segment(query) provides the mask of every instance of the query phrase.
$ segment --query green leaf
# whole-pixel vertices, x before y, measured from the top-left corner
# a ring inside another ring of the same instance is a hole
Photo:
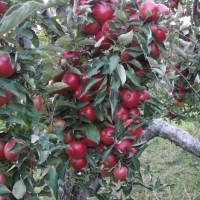
[[[14,153],[23,149],[24,148],[24,144],[17,143],[16,142],[10,151],[12,153]]]
[[[9,111],[4,108],[0,107],[0,111],[1,115],[10,115]]]
[[[58,125],[54,125],[54,132],[57,137],[58,137],[59,141],[62,141],[63,139],[63,133],[62,128]]]
[[[58,166],[60,167],[57,167],[57,173],[60,179],[64,181],[65,179],[66,170],[69,163],[69,161],[62,163]]]
[[[31,114],[28,116],[32,116],[29,118],[30,122],[30,126],[33,127],[37,127],[39,123],[40,119],[40,117],[39,113],[34,106],[33,108],[32,106],[31,110]]]
[[[0,28],[0,37],[1,37],[6,33],[12,29],[17,26],[25,19],[36,11],[42,4],[39,3],[35,1],[29,1],[25,3],[20,3],[16,4],[9,8],[10,9],[6,12],[1,21]]]
[[[122,84],[122,87],[126,81],[126,72],[123,65],[119,64],[117,67],[117,71]]]
[[[67,146],[68,145],[64,144],[60,143],[61,144],[57,144],[51,147],[50,150],[52,152],[58,150],[66,150]]]
[[[65,53],[64,49],[57,45],[49,44],[50,45],[41,46],[37,48],[38,50],[47,51],[52,51],[57,53],[58,52]]]
[[[128,71],[126,71],[126,75],[128,78],[134,85],[139,86],[140,86],[140,80],[138,76]]]
[[[132,42],[134,33],[133,34],[133,30],[130,31],[124,34],[121,34],[118,38],[120,44],[126,45]]]
[[[93,159],[92,155],[91,155],[87,153],[85,156],[85,157],[90,165],[94,168],[98,167],[96,165],[96,163],[94,159]]]
[[[165,74],[164,72],[163,74],[163,71],[157,68],[152,68],[152,71],[157,73],[161,76],[163,77]]]
[[[0,185],[0,194],[2,194],[11,193],[11,192],[5,185],[1,184]]]
[[[93,62],[92,67],[89,68],[84,76],[85,78],[89,78],[97,73],[97,72],[100,68],[101,67],[106,63],[102,60],[98,59],[94,59]]]
[[[17,35],[21,35],[29,38],[30,39],[34,38],[33,37],[33,35],[31,31],[27,29],[23,28],[17,28],[16,27],[15,32]]]
[[[47,157],[47,162],[50,164],[55,164],[59,162],[60,158],[51,154],[50,153],[48,159]]]
[[[34,89],[36,88],[36,86],[33,78],[31,78],[28,74],[24,74],[22,75],[28,84]]]
[[[12,123],[10,124],[14,123],[22,125],[27,126],[23,119],[17,117],[11,116],[13,117],[10,117],[4,120],[7,121],[8,123]]]
[[[114,56],[110,57],[108,64],[109,64],[109,74],[113,74],[112,73],[117,67],[119,63],[120,59],[120,58],[116,53]]]
[[[35,32],[33,30],[29,30],[31,31],[33,36],[32,41],[32,42],[35,47],[35,48],[39,47],[39,39]]]
[[[113,148],[113,146],[111,146],[107,148],[103,153],[102,159],[103,158],[102,162],[104,162],[108,156],[111,152]]]
[[[176,15],[174,20],[175,22],[179,20],[182,16],[184,11],[183,8],[182,4],[178,2],[178,8],[176,12]]]
[[[42,151],[38,150],[39,159],[38,164],[41,164],[46,161],[49,155],[49,151],[45,150],[46,151]]]
[[[21,99],[23,99],[26,103],[26,95],[22,92],[19,90],[18,85],[15,81],[8,79],[0,78],[0,87],[4,87],[5,88],[13,94],[17,96]]]
[[[91,39],[86,39],[88,38],[84,39],[78,42],[77,44],[80,46],[88,45],[92,45],[92,46],[96,43],[95,40]]]
[[[70,38],[67,34],[66,36],[64,36],[60,38],[56,41],[56,44],[61,44],[61,45],[69,43],[74,40],[72,39],[74,38]]]
[[[107,86],[105,83],[98,91],[97,95],[94,102],[94,106],[95,106],[101,103],[105,98],[107,91]]]
[[[119,19],[124,22],[126,22],[128,19],[125,13],[123,12],[125,11],[119,10],[115,10],[114,15],[115,16]]]
[[[127,196],[131,193],[132,189],[132,185],[130,184],[129,184],[125,186],[122,186],[122,189],[125,196]]]
[[[151,191],[153,191],[153,188],[150,186],[145,185],[144,183],[138,182],[132,182],[133,187],[134,185],[138,185],[143,187]]]
[[[84,129],[86,133],[86,135],[88,138],[89,139],[93,141],[94,142],[98,143],[100,139],[100,136],[98,130],[96,126],[92,124],[87,124]]]
[[[44,177],[45,183],[51,188],[53,192],[51,193],[53,193],[52,196],[54,196],[57,200],[58,196],[58,189],[59,191],[58,182],[58,175],[54,169],[52,168],[51,168],[47,175]]]
[[[91,87],[92,86],[100,80],[100,79],[95,78],[91,78],[89,79],[84,83],[82,88],[80,97],[82,97]]]
[[[54,83],[53,85],[47,85],[46,88],[48,93],[54,92],[59,90],[62,89],[69,87],[68,86],[68,85],[62,82],[56,82],[58,83]]]
[[[124,132],[124,125],[121,120],[120,117],[115,124],[115,128],[114,131],[115,133],[117,138],[121,136],[120,135]]]
[[[105,120],[104,119],[104,112],[98,107],[100,106],[95,106],[93,107],[96,117],[101,121]]]
[[[21,179],[15,183],[13,187],[12,193],[15,197],[17,199],[21,199],[23,197],[26,192],[26,187],[22,179]]]
[[[65,36],[64,30],[63,32],[61,25],[53,18],[51,17],[43,17],[42,20],[43,23],[48,26],[48,28],[52,29],[53,30],[61,36]]]
[[[114,118],[116,111],[118,103],[117,93],[112,89],[110,89],[110,94],[109,99],[111,107],[111,114],[112,120]]]
[[[147,166],[145,168],[144,173],[145,175],[149,173],[148,172],[150,171],[150,165],[148,163]]]
[[[143,68],[140,62],[135,59],[127,62],[131,64],[132,64],[136,67],[140,69],[142,69]]]
[[[70,107],[76,109],[78,109],[74,104],[67,101],[62,101],[58,102],[56,109],[62,108],[65,107]]]

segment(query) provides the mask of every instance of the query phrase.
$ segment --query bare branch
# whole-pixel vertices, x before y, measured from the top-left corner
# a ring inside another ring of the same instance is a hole
[[[157,119],[156,121],[155,119],[155,124],[143,131],[141,138],[144,141],[148,141],[154,138],[155,137],[161,137],[165,139],[167,139],[172,142],[176,145],[189,152],[198,157],[200,157],[200,141],[196,138],[191,135],[185,131],[171,125],[162,119]]]

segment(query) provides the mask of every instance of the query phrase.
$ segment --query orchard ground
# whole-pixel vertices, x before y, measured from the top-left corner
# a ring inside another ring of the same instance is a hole
[[[178,147],[166,140],[157,137],[152,140],[148,142],[148,146],[145,151],[140,158],[141,164],[144,168],[148,163],[151,168],[151,172],[155,180],[159,176],[162,183],[166,185],[163,190],[158,192],[158,199],[163,200],[200,200],[200,193],[199,189],[200,185],[199,175],[200,169],[200,160],[196,157]],[[153,200],[157,198],[151,193],[147,190],[141,189],[137,189],[134,191],[136,200],[143,199]],[[197,133],[196,126],[191,122],[184,122],[179,126],[173,123],[172,124],[181,128],[187,131],[198,138],[200,138],[200,132]],[[149,174],[145,178],[147,181],[149,178]]]

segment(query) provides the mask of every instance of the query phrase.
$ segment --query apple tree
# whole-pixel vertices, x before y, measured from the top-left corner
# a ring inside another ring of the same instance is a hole
[[[166,126],[161,127],[154,125],[154,119],[161,117],[167,117],[178,122],[182,119],[193,120],[198,120],[199,104],[199,51],[198,40],[199,28],[187,21],[181,19],[187,12],[191,2],[187,1],[182,2],[176,1],[167,2],[111,0],[107,1],[67,0],[52,0],[45,2],[39,1],[16,1],[0,2],[0,44],[0,189],[0,199],[26,199],[35,200],[44,198],[57,199],[85,199],[90,196],[99,199],[120,199],[122,194],[128,198],[133,199],[132,189],[136,186],[141,186],[155,192],[163,187],[159,179],[147,185],[143,181],[143,175],[150,171],[148,165],[143,172],[140,168],[139,157],[145,149],[147,141],[156,135],[147,133],[155,133],[162,137]],[[181,146],[182,140],[180,137],[173,141]],[[181,147],[189,151],[191,147],[185,148],[186,144]],[[200,143],[196,142],[196,148]]]

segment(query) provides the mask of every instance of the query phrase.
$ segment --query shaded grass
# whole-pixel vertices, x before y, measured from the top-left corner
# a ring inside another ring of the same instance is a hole
[[[151,166],[151,172],[155,180],[158,175],[160,177],[163,184],[166,184],[166,186],[163,190],[158,192],[156,196],[150,192],[146,190],[140,189],[136,189],[135,194],[135,199],[140,200],[146,199],[151,200],[151,199],[172,200],[200,200],[200,159],[196,157],[176,146],[169,141],[157,137],[150,141],[147,148],[140,158],[142,168],[143,167],[148,164]],[[200,133],[196,133],[195,126],[193,123],[184,123],[178,127],[182,128],[187,131],[191,134],[195,133],[197,138],[200,138]],[[148,183],[148,178],[146,175],[145,179]]]

